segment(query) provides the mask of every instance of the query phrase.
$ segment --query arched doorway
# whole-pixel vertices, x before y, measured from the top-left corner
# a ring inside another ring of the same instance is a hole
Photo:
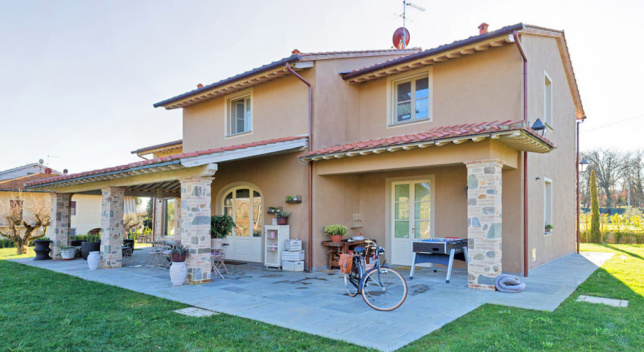
[[[236,226],[228,237],[229,246],[226,255],[227,259],[255,262],[262,262],[262,235],[263,213],[263,198],[260,191],[254,186],[246,184],[229,188],[223,192],[219,202],[224,215],[230,215],[236,223]]]

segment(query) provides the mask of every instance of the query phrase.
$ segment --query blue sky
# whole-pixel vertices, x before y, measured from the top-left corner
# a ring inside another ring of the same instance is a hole
[[[137,161],[130,151],[144,146],[182,138],[180,110],[169,111],[152,108],[153,103],[195,88],[197,83],[207,84],[287,56],[294,47],[304,52],[390,48],[392,32],[401,25],[401,19],[393,14],[401,12],[402,2],[397,0],[341,1],[12,1],[0,0],[0,117],[2,124],[0,135],[4,147],[0,155],[0,170],[49,158],[50,167],[77,172]],[[520,22],[565,30],[584,106],[589,119],[582,126],[582,149],[594,147],[629,149],[644,148],[639,131],[644,130],[644,110],[640,102],[644,94],[644,67],[640,64],[644,49],[639,43],[644,33],[639,17],[644,13],[644,1],[447,1],[413,0],[428,11],[408,10],[411,45],[429,48],[475,35],[480,22],[489,22],[491,30]]]

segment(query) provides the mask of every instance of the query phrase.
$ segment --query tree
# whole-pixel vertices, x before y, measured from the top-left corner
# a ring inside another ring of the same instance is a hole
[[[124,235],[128,235],[129,234],[131,230],[135,229],[141,226],[142,222],[142,221],[138,216],[137,214],[133,213],[129,213],[124,215],[123,221]]]
[[[600,149],[585,153],[584,155],[590,164],[588,169],[595,171],[597,179],[598,185],[604,192],[606,197],[606,207],[610,209],[613,205],[614,192],[616,184],[623,176],[626,169],[626,159],[623,153],[610,149]]]
[[[17,249],[17,254],[25,254],[31,242],[45,236],[47,228],[50,224],[50,208],[46,197],[41,194],[23,193],[19,191],[11,194],[11,200],[8,207],[5,203],[0,203],[0,235],[1,235],[13,241]]]
[[[596,173],[592,169],[590,178],[591,210],[591,217],[590,238],[590,242],[595,243],[601,242],[600,221],[600,217],[598,195],[597,180]]]

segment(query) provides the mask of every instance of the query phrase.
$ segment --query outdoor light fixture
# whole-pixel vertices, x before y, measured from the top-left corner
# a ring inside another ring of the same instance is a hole
[[[581,162],[579,164],[579,169],[581,173],[585,172],[589,164],[589,162],[584,158],[582,158]]]
[[[536,131],[541,131],[542,135],[543,136],[544,136],[546,127],[538,117],[537,119],[534,123],[531,128]]]

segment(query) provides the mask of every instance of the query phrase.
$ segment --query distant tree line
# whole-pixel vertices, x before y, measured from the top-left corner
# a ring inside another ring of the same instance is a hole
[[[630,207],[644,207],[644,150],[625,152],[609,149],[595,149],[582,152],[581,156],[589,162],[587,170],[580,175],[580,200],[583,207],[590,207],[590,189],[589,184],[591,171],[595,171],[597,182],[599,201],[601,207],[611,208],[628,206],[630,201]]]

